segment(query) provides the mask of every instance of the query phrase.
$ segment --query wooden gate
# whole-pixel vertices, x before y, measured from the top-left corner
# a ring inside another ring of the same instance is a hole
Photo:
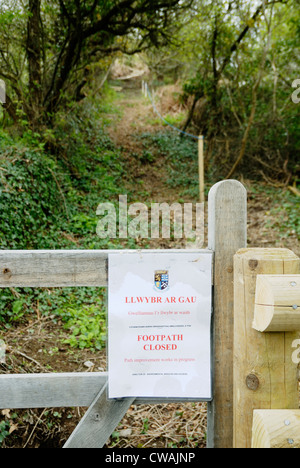
[[[237,181],[231,180],[218,183],[210,191],[208,209],[208,250],[214,252],[213,302],[214,307],[212,333],[213,353],[213,400],[208,405],[208,448],[231,448],[233,444],[233,306],[233,261],[235,253],[240,249],[246,247],[247,237],[247,194],[244,186]],[[5,409],[60,407],[88,407],[87,412],[65,445],[64,448],[99,448],[104,446],[113,431],[133,403],[158,403],[163,400],[153,399],[133,399],[107,400],[107,373],[55,373],[51,374],[0,375],[0,408]],[[0,287],[106,287],[108,283],[108,251],[91,250],[87,251],[40,251],[0,251]],[[176,250],[166,252],[176,254]]]

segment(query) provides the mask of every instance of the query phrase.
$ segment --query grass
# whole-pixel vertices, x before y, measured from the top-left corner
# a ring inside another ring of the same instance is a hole
[[[279,233],[281,239],[286,239],[291,236],[295,236],[300,240],[300,198],[286,191],[278,196],[275,203],[275,206],[271,209],[270,214],[274,220],[267,224],[270,229],[275,230]]]
[[[272,201],[271,207],[266,206],[266,213],[267,219],[264,228],[271,232],[276,233],[277,238],[280,240],[285,240],[291,237],[296,238],[299,242],[300,236],[300,219],[299,215],[300,211],[300,198],[296,196],[286,188],[278,188],[257,183],[254,182],[249,189],[249,193],[253,196],[263,196]]]
[[[144,133],[139,137],[143,143],[146,152],[150,152],[156,157],[163,156],[167,164],[167,170],[168,174],[167,183],[169,187],[178,188],[178,195],[179,199],[192,200],[197,200],[199,195],[198,157],[198,146],[197,141],[187,137],[182,137],[172,130],[167,130],[154,133]],[[210,175],[206,173],[206,180],[208,185],[212,183]]]

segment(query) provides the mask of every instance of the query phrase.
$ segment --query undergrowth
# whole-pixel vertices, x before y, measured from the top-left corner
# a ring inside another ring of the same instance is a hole
[[[179,136],[173,131],[163,131],[155,133],[144,133],[139,137],[143,143],[145,151],[150,151],[154,154],[156,158],[162,158],[168,166],[168,177],[167,184],[171,187],[178,188],[179,196],[186,198],[196,198],[199,192],[198,161],[198,146],[196,141],[189,138]]]
[[[144,150],[148,155],[148,159],[155,159],[155,157],[163,156],[168,166],[168,185],[172,187],[178,187],[178,201],[193,200],[197,200],[199,196],[198,155],[198,147],[197,142],[189,138],[177,136],[173,131],[164,131],[156,133],[144,133],[139,137],[143,143]],[[251,185],[249,191],[253,194],[265,192],[273,201],[269,219],[265,227],[276,232],[278,239],[283,241],[291,236],[300,239],[300,201],[299,197],[289,191],[287,187],[277,187],[265,184],[258,181],[251,181]],[[214,180],[213,174],[206,172],[205,176],[206,188],[205,190],[207,199],[209,190],[214,183],[219,181]],[[300,181],[298,179],[298,191]]]
[[[267,222],[265,227],[270,230],[275,231],[280,240],[284,240],[292,236],[300,240],[300,219],[299,215],[300,211],[300,200],[299,196],[296,196],[287,189],[283,190],[272,187],[264,188],[257,186],[259,185],[254,185],[250,188],[252,193],[261,193],[263,191],[270,196],[273,201],[271,210],[267,213],[269,219]]]
[[[123,191],[123,178],[126,171],[121,156],[121,151],[115,147],[107,135],[106,128],[112,118],[119,118],[114,105],[115,96],[111,90],[107,90],[99,99],[86,100],[68,113],[57,116],[54,128],[42,130],[38,133],[34,133],[25,127],[22,135],[17,136],[11,132],[0,130],[0,249],[115,249],[123,247],[118,240],[100,239],[96,233],[96,227],[99,220],[96,215],[98,204],[105,201],[118,202],[118,196]],[[53,290],[22,288],[0,290],[0,326],[3,330],[16,325],[38,309],[39,314],[53,314],[54,318],[59,316],[70,333],[68,344],[72,347],[99,349],[105,345],[106,328],[104,291],[91,288],[80,288]]]

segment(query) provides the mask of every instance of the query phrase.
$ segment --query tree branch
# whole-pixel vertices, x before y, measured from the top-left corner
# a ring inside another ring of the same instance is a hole
[[[230,179],[233,175],[240,164],[244,157],[249,136],[254,120],[256,112],[257,106],[257,93],[262,80],[265,66],[267,58],[267,54],[270,48],[271,42],[271,19],[269,23],[265,15],[265,17],[267,24],[268,30],[268,34],[267,43],[265,44],[262,56],[261,64],[257,79],[253,87],[252,92],[252,106],[251,111],[246,129],[243,136],[241,148],[238,157],[233,166],[226,177],[226,179]],[[261,5],[265,14],[265,9],[265,5]]]
[[[6,92],[6,102],[7,103],[3,104],[4,109],[6,110],[13,121],[15,123],[17,123],[18,120],[17,109],[15,105],[8,94]]]
[[[30,14],[28,19],[27,32],[27,39],[26,50],[28,62],[29,84],[29,105],[31,109],[32,119],[35,120],[38,116],[38,112],[40,108],[41,98],[41,45],[40,41],[41,39],[40,16],[40,4],[41,0],[29,0],[29,6]]]
[[[69,13],[65,4],[63,0],[59,0],[60,7],[64,17],[66,17],[69,23],[74,25],[75,27],[75,21]]]
[[[228,55],[224,60],[222,65],[218,72],[218,74],[219,78],[220,78],[224,70],[230,61],[231,59],[232,54],[235,52],[242,41],[247,34],[251,27],[251,23],[255,24],[260,14],[263,13],[264,9],[269,6],[273,5],[277,3],[282,3],[286,4],[290,1],[288,0],[275,0],[265,3],[263,3],[259,6],[250,20],[231,47]]]

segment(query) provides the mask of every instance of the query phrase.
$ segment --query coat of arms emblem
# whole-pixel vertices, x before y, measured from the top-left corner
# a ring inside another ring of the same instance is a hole
[[[160,291],[163,291],[167,289],[169,285],[169,272],[166,270],[162,270],[158,271],[155,271],[154,280],[155,288]]]

